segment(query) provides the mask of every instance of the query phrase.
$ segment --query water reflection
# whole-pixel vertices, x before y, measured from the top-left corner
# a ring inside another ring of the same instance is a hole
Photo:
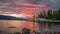
[[[3,31],[4,34],[6,33],[7,34],[7,32],[10,34],[14,33],[15,32],[22,32],[22,29],[25,28],[29,28],[31,31],[32,33],[33,29],[33,22],[25,21],[13,20],[0,20],[0,31]],[[39,30],[38,25],[39,27],[38,23],[35,22],[35,29],[36,31]]]
[[[26,28],[25,32],[27,30],[27,33],[29,28],[31,34],[33,34],[33,30],[35,30],[35,34],[40,34],[41,33],[41,34],[46,34],[47,33],[47,34],[54,34],[55,33],[55,34],[60,32],[60,25],[54,25],[54,23],[52,23],[49,25],[47,22],[44,22],[45,23],[29,22],[29,21],[21,21],[21,20],[0,20],[0,34],[13,34],[14,33],[16,34],[17,31],[18,33],[22,33],[22,31],[24,28]],[[35,23],[35,27],[33,26],[33,23]],[[34,28],[33,27],[34,27]]]

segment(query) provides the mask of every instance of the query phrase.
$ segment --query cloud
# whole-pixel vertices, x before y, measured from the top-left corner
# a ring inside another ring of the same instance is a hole
[[[60,0],[23,0],[23,2],[28,2],[34,4],[41,4],[39,3],[43,4],[47,4],[49,8],[60,8]]]
[[[9,2],[9,0],[8,0],[7,0],[3,2],[3,0],[0,1],[2,1],[1,5],[14,7],[16,11],[17,10],[21,12],[22,11],[26,12],[23,10],[25,10],[28,12],[32,12],[30,13],[35,12],[37,12],[35,11],[39,12],[43,9],[47,9],[46,8],[48,9],[47,5],[40,3],[37,1],[36,0],[34,1],[30,0],[32,1],[26,0],[10,0],[11,1],[13,2]],[[39,9],[40,10],[35,10],[35,9]],[[29,10],[28,10],[26,9],[31,9]],[[29,11],[31,10],[32,10],[33,11]],[[39,1],[40,1],[41,0],[39,0]],[[38,3],[37,4],[37,2],[38,2]],[[15,8],[16,7],[18,8]],[[21,9],[22,9],[22,10],[21,11]]]
[[[46,3],[48,1],[40,0],[1,0],[0,3],[0,5],[8,6],[12,7],[16,10],[22,13],[24,13],[31,17],[33,17],[34,13],[35,14],[37,15],[39,12],[40,14],[40,11],[44,10],[48,10],[48,7]]]
[[[25,2],[35,4],[45,4],[50,8],[60,8],[60,0],[0,0],[0,2],[9,2],[13,3],[13,5],[14,5],[18,6],[16,5],[20,6],[17,4],[15,4],[17,2]],[[22,3],[20,3],[20,4],[21,4]]]
[[[0,2],[11,2],[13,0],[0,0]]]

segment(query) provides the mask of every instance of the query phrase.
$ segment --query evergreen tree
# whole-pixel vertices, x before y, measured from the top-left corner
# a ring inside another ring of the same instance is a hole
[[[48,15],[46,17],[45,13],[45,11],[43,15],[41,11],[41,14],[38,15],[39,18],[44,18],[54,20],[60,20],[60,9],[56,10],[58,11],[53,11],[53,12],[52,14],[52,10],[48,10]]]
[[[40,18],[44,18],[44,14],[42,14],[42,12],[37,16]]]
[[[58,20],[60,20],[60,10],[59,8],[56,16],[57,21]]]
[[[48,16],[46,17],[51,18],[52,18],[52,10],[48,10]]]

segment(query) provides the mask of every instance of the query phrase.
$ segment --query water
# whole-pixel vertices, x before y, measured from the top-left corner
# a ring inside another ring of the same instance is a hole
[[[33,30],[36,32],[42,32],[40,31],[44,32],[48,32],[51,31],[49,32],[53,31],[51,32],[54,33],[54,30],[58,32],[60,32],[60,25],[54,25],[50,26],[53,28],[51,29],[50,29],[47,23],[43,24],[45,23],[43,23],[31,22],[27,21],[15,20],[0,20],[0,34],[12,34],[16,32],[18,32],[22,33],[23,28],[27,28],[31,30],[31,32],[30,30],[31,34],[33,34]],[[32,24],[35,23],[35,26]]]
[[[0,33],[5,34],[12,34],[16,32],[20,32],[21,33],[23,28],[27,28],[31,30],[31,33],[34,29],[33,30],[33,26],[34,28],[33,23],[35,23],[35,29],[36,31],[40,30],[39,26],[40,26],[38,23],[34,22],[25,21],[15,20],[0,20]]]

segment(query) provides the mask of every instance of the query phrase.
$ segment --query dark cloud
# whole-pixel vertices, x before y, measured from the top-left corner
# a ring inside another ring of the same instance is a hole
[[[0,2],[11,2],[13,0],[0,0]]]
[[[37,4],[41,2],[43,0],[25,0],[25,2],[29,2],[35,4]]]
[[[60,8],[60,0],[25,0],[23,1],[35,4],[39,4],[40,3],[45,4],[50,8]]]
[[[0,0],[0,2],[12,2],[13,4],[14,7],[15,3],[13,3],[15,1],[26,2],[34,4],[45,4],[50,8],[60,8],[60,0]],[[17,5],[17,4],[16,3],[16,5]],[[18,6],[19,6],[19,5],[18,4]]]

